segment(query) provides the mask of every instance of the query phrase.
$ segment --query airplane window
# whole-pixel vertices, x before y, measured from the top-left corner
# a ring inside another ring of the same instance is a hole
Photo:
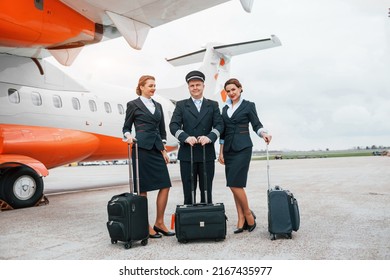
[[[112,113],[112,111],[110,103],[106,102],[104,103],[105,111],[108,113]]]
[[[62,101],[60,96],[58,95],[54,95],[53,97],[53,101],[54,107],[58,108],[62,108]]]
[[[95,101],[93,100],[89,100],[89,106],[91,111],[93,112],[97,111],[97,106]]]
[[[8,91],[8,97],[10,102],[13,103],[17,104],[20,103],[20,96],[19,92],[15,89],[10,88]]]
[[[125,113],[124,108],[122,105],[123,104],[118,104],[118,108],[119,114],[123,115]]]
[[[73,97],[72,100],[72,104],[74,109],[76,110],[80,110],[81,108],[80,102],[78,98]]]
[[[31,96],[32,100],[32,103],[36,106],[41,106],[42,104],[42,100],[41,95],[37,92],[32,92]]]

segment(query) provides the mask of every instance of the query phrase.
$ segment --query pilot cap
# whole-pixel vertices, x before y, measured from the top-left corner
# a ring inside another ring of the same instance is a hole
[[[203,83],[205,80],[205,76],[202,72],[198,71],[192,71],[188,73],[185,78],[187,83],[191,80],[201,80]]]

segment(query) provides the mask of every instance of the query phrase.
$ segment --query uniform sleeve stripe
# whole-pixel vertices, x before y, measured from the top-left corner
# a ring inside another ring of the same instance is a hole
[[[178,130],[175,134],[175,138],[177,138],[178,139],[181,133],[185,131],[181,130]]]
[[[212,133],[216,134],[217,137],[220,137],[220,132],[216,129],[212,129],[211,132],[214,132]]]

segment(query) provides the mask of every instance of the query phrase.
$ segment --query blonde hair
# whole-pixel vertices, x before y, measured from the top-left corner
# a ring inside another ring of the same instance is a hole
[[[151,80],[155,81],[155,80],[154,76],[148,75],[144,75],[140,77],[138,82],[138,86],[136,88],[136,94],[139,96],[143,95],[142,94],[140,87],[145,85],[147,80],[151,79]]]

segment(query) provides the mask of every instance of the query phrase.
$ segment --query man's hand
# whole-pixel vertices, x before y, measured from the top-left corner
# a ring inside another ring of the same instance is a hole
[[[201,144],[203,146],[212,142],[207,136],[199,136],[197,140],[197,142]]]
[[[197,139],[193,136],[189,136],[185,141],[187,143],[192,146],[193,146],[198,143]]]

